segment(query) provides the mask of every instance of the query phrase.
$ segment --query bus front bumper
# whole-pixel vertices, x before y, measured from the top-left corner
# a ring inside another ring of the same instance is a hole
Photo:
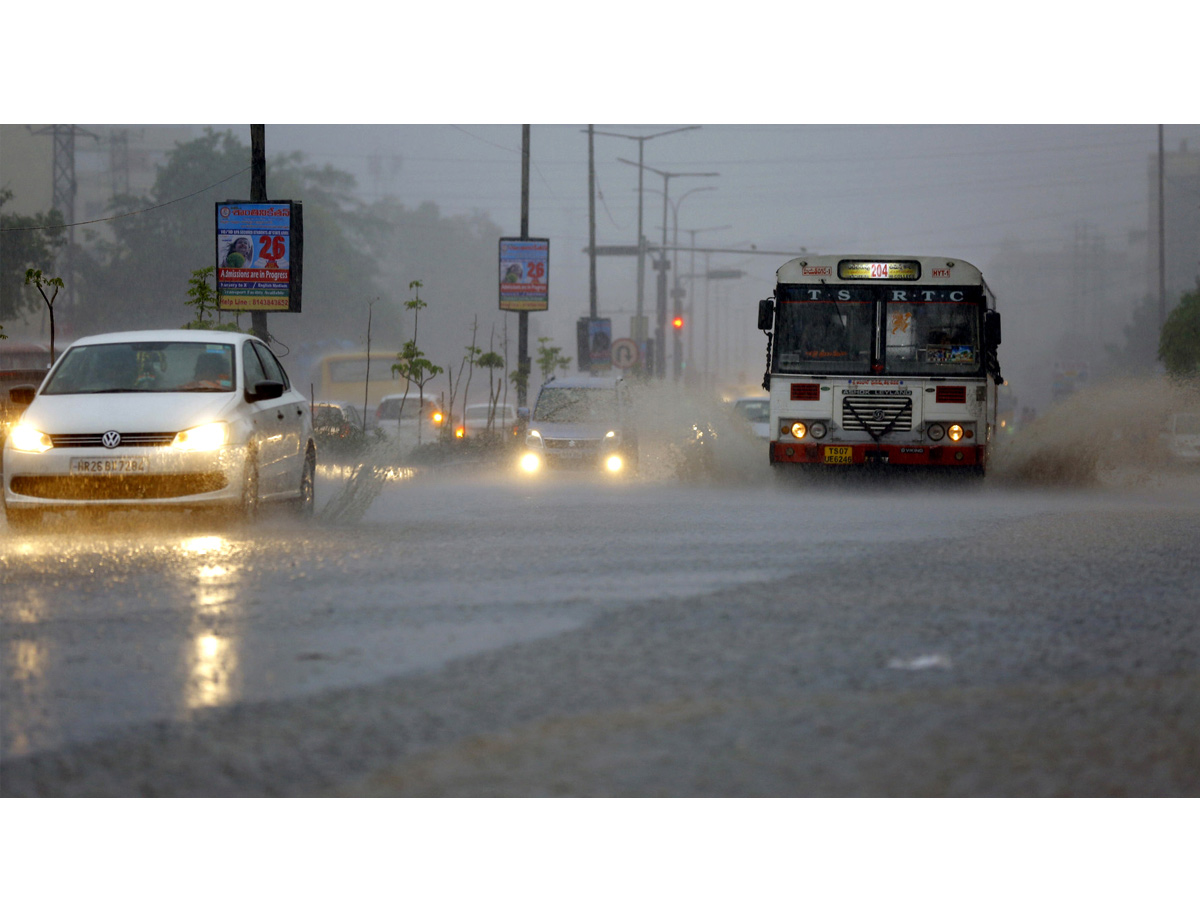
[[[772,464],[797,464],[835,467],[880,465],[942,467],[983,467],[986,462],[986,446],[974,445],[934,444],[930,445],[855,443],[831,443],[772,441],[770,445],[770,460]]]

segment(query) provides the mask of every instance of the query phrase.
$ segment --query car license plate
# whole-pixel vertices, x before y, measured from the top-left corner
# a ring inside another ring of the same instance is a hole
[[[824,462],[827,464],[850,464],[853,460],[852,447],[846,446],[828,446],[824,448]]]
[[[97,458],[72,458],[70,468],[71,474],[86,475],[117,475],[145,473],[149,471],[149,460],[145,457],[101,457]]]

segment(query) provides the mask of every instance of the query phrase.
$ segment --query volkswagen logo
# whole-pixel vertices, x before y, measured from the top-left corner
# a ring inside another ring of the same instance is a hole
[[[105,448],[113,449],[119,446],[121,442],[121,435],[116,431],[108,431],[103,434],[102,439],[102,443]]]

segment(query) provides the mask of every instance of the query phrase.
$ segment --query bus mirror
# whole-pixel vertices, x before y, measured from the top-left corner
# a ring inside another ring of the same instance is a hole
[[[774,301],[770,299],[765,299],[760,301],[759,305],[758,320],[758,329],[762,331],[767,331],[771,330],[773,326],[774,310]]]
[[[1001,343],[1001,320],[1000,313],[994,310],[990,310],[985,313],[984,332],[985,343],[988,347],[993,348],[998,347]]]

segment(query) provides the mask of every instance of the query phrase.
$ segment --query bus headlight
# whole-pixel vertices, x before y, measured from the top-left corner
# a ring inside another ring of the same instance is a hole
[[[799,440],[804,438],[807,433],[807,428],[804,422],[793,422],[790,430],[793,437]]]
[[[934,441],[941,440],[945,435],[945,430],[944,426],[938,423],[933,423],[928,425],[926,432],[929,439]]]
[[[824,438],[828,430],[824,422],[814,422],[811,426],[809,430],[810,435],[815,439],[819,440]]]
[[[951,425],[947,431],[948,436],[952,441],[957,442],[961,440],[964,434],[962,426],[956,423]]]
[[[53,448],[53,444],[49,436],[25,424],[19,424],[13,428],[8,437],[8,443],[17,451],[40,453]]]

